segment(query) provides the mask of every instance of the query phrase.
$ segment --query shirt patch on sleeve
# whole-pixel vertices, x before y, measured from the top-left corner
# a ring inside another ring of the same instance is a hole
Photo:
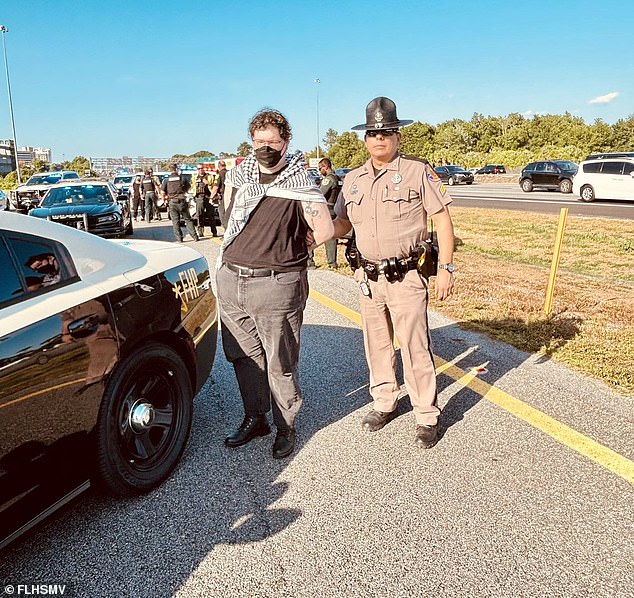
[[[444,196],[446,193],[446,187],[444,183],[442,183],[439,188],[439,189],[441,196]]]

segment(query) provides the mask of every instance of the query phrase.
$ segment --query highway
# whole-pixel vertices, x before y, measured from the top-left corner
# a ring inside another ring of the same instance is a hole
[[[597,201],[590,203],[581,202],[574,194],[565,194],[555,191],[534,191],[530,193],[525,193],[520,189],[519,184],[501,183],[476,183],[469,185],[455,185],[447,188],[454,201],[454,205],[460,207],[473,207],[495,209],[508,209],[550,214],[558,214],[562,207],[569,207],[569,215],[581,217],[598,217],[622,219],[634,219],[634,201]]]
[[[399,416],[378,433],[362,432],[361,420],[370,408],[355,281],[336,272],[318,269],[309,273],[311,289],[302,335],[301,376],[305,399],[298,421],[298,449],[290,459],[275,462],[271,457],[272,435],[236,449],[225,449],[222,438],[241,421],[242,409],[235,377],[219,346],[212,374],[196,399],[192,435],[181,465],[169,481],[148,496],[120,502],[92,493],[6,550],[0,561],[0,578],[6,583],[66,583],[70,596],[199,597],[457,597],[633,597],[634,580],[634,445],[634,398],[617,396],[604,386],[548,360],[465,331],[437,313],[429,314],[438,369],[442,438],[435,448],[426,452],[413,446],[414,422],[407,396],[400,401]],[[136,223],[135,237],[173,240],[170,222]],[[216,239],[192,243],[213,265],[219,252]],[[483,185],[464,192],[479,193]]]

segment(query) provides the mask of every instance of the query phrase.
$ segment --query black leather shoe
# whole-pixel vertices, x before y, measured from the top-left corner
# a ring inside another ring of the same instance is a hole
[[[362,428],[367,431],[373,432],[381,429],[391,420],[395,417],[396,411],[386,413],[374,410],[372,410],[362,419]]]
[[[415,442],[416,446],[427,449],[432,448],[438,441],[438,424],[432,425],[426,425],[418,424],[416,427]]]
[[[229,447],[236,447],[244,445],[256,438],[268,435],[271,431],[265,415],[258,415],[256,416],[246,416],[238,429],[232,434],[225,438],[225,445]]]
[[[288,428],[284,429],[278,429],[276,437],[273,445],[272,454],[273,458],[280,459],[288,456],[294,451],[296,440],[296,431],[292,428]]]

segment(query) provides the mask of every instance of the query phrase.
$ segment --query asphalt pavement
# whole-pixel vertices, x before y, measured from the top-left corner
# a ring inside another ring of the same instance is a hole
[[[192,435],[182,463],[173,476],[155,492],[133,500],[115,501],[91,492],[1,554],[0,575],[5,584],[67,584],[66,596],[192,597],[196,596],[277,597],[611,597],[634,597],[634,415],[634,397],[617,396],[605,386],[542,357],[531,355],[467,331],[436,313],[430,313],[434,351],[438,359],[439,401],[443,408],[441,441],[428,452],[413,445],[414,418],[406,395],[399,403],[399,416],[378,433],[361,431],[361,420],[370,407],[355,282],[336,272],[319,269],[309,272],[311,290],[302,333],[301,376],[305,399],[298,421],[298,448],[289,460],[271,459],[272,434],[237,449],[225,449],[222,438],[241,421],[242,410],[235,377],[220,348],[211,376],[196,398]],[[172,239],[170,223],[138,224],[136,237]],[[208,238],[196,243],[187,239],[214,264],[218,243]]]

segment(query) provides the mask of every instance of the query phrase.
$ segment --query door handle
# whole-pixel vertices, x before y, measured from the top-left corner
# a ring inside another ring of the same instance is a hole
[[[99,324],[99,316],[95,314],[90,315],[73,321],[68,325],[68,333],[74,338],[83,338],[95,333],[97,331]]]

